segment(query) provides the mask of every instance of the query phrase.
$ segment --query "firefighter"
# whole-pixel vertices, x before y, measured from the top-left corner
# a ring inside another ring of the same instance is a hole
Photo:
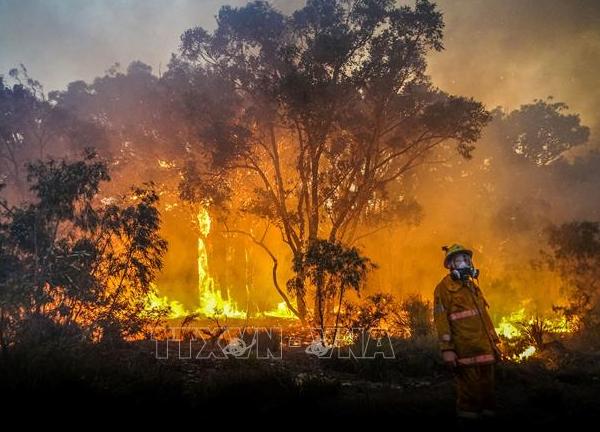
[[[448,247],[442,247],[445,253],[444,266],[450,271],[435,288],[434,297],[434,318],[444,362],[452,368],[455,373],[457,400],[456,405],[458,418],[463,423],[469,419],[475,420],[493,416],[495,407],[494,382],[494,365],[501,357],[497,346],[499,340],[487,310],[488,305],[481,292],[478,282],[479,271],[473,266],[472,251],[458,244]]]

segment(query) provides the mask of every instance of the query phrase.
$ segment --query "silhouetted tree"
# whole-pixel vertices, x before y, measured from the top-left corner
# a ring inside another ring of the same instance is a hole
[[[348,248],[338,243],[333,243],[326,240],[316,240],[310,244],[305,253],[296,256],[294,261],[293,268],[297,276],[288,282],[288,289],[299,296],[304,296],[306,292],[302,292],[306,287],[308,282],[315,287],[313,315],[313,320],[316,325],[323,330],[334,310],[337,305],[335,328],[337,327],[345,293],[349,288],[358,292],[362,285],[368,272],[374,268],[374,264],[367,258],[361,255],[356,248]]]
[[[303,8],[288,17],[261,0],[239,8],[223,7],[219,13],[217,29],[211,34],[201,28],[190,29],[183,34],[181,51],[184,70],[195,69],[201,74],[226,81],[218,89],[232,92],[239,97],[239,109],[209,112],[216,148],[227,149],[238,158],[226,166],[245,172],[244,185],[252,198],[246,208],[278,227],[293,256],[302,256],[318,238],[351,243],[359,234],[360,222],[403,199],[389,195],[390,187],[401,183],[410,170],[428,160],[433,148],[452,141],[461,155],[467,158],[489,116],[480,103],[469,99],[448,95],[433,87],[425,73],[427,51],[442,50],[442,16],[429,1],[419,0],[414,7],[397,6],[390,0],[309,0]],[[306,315],[305,299],[302,293],[296,297],[299,315]],[[222,94],[216,100],[234,101],[235,97]]]
[[[158,197],[151,189],[134,189],[130,195],[97,202],[100,183],[110,180],[106,162],[99,160],[93,152],[87,152],[84,158],[75,162],[55,161],[29,163],[28,167],[30,187],[36,200],[19,206],[9,206],[6,201],[1,201],[0,229],[0,338],[4,347],[19,340],[19,335],[43,338],[48,328],[56,328],[59,336],[76,334],[91,339],[138,336],[144,329],[144,324],[166,312],[148,307],[147,299],[153,288],[151,284],[161,266],[166,243],[158,234],[160,220],[156,205]]]
[[[15,83],[11,86],[0,76],[0,181],[7,185],[6,193],[13,197],[22,198],[26,193],[26,163],[35,159],[45,159],[52,155],[65,158],[69,153],[83,151],[79,144],[83,142],[100,149],[105,148],[106,138],[102,127],[91,122],[80,120],[62,108],[52,105],[45,97],[40,83],[28,76],[26,67],[22,66],[18,69],[12,69],[9,73],[9,79]]]
[[[568,320],[578,328],[585,336],[589,336],[589,341],[597,346],[600,342],[600,281],[600,223],[587,221],[565,223],[559,226],[553,226],[548,229],[548,241],[551,251],[547,258],[552,270],[556,271],[563,281],[565,293],[569,301],[567,305],[555,308],[564,313]]]
[[[579,115],[566,113],[569,106],[562,102],[555,102],[551,97],[546,100],[536,100],[532,103],[523,105],[517,110],[512,111],[501,120],[506,138],[510,151],[537,165],[547,165],[558,159],[564,152],[587,141],[590,133],[589,128],[581,125]]]

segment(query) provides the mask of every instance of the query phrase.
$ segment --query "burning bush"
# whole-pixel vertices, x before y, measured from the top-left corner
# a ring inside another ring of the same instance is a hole
[[[390,315],[396,306],[392,295],[385,293],[377,293],[367,297],[364,301],[357,303],[345,302],[341,316],[340,321],[345,328],[350,329],[363,329],[366,331],[382,326]]]
[[[161,266],[166,243],[158,234],[160,219],[156,204],[159,197],[150,189],[135,189],[130,196],[96,202],[101,183],[110,180],[106,163],[100,160],[89,150],[81,160],[70,162],[49,161],[33,163],[28,166],[31,190],[37,200],[17,206],[9,206],[6,201],[0,202],[3,208],[0,219],[0,341],[4,349],[18,341],[18,335],[36,334],[57,337],[73,335],[90,340],[139,336],[147,324],[162,317],[163,309],[147,309],[146,299],[153,289],[151,283]]]
[[[431,302],[423,300],[419,294],[409,295],[402,303],[399,310],[394,315],[394,323],[401,333],[406,336],[413,337],[422,337],[429,336],[433,333],[432,312],[432,307]]]
[[[562,335],[570,332],[570,329],[564,317],[556,316],[527,315],[524,308],[502,318],[496,329],[497,332],[502,342],[502,350],[506,359],[519,362],[531,357],[535,354],[545,351],[548,347],[558,343]]]
[[[399,303],[390,293],[376,293],[366,297],[363,301],[357,303],[345,302],[340,320],[341,325],[348,329],[361,329],[367,331],[384,328],[391,334],[404,338],[418,338],[431,336],[433,331],[431,303],[422,299],[420,295],[412,294]]]

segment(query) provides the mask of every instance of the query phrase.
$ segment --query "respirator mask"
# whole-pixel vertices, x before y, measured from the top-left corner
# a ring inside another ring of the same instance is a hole
[[[479,270],[474,268],[471,258],[468,254],[462,253],[457,253],[450,261],[451,276],[453,280],[466,280],[470,277],[477,279],[479,275]]]

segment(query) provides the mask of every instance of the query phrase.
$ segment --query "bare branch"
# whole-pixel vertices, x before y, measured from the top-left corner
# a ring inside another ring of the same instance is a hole
[[[254,243],[260,247],[269,255],[273,262],[272,277],[275,288],[286,304],[286,305],[292,313],[301,319],[303,319],[298,311],[291,302],[286,294],[280,287],[277,276],[278,264],[278,259],[265,243],[264,238],[266,235],[266,230],[263,236],[263,238],[259,240],[251,233],[246,231],[235,229],[231,229],[225,224],[226,231],[227,233],[243,235],[251,239]]]

